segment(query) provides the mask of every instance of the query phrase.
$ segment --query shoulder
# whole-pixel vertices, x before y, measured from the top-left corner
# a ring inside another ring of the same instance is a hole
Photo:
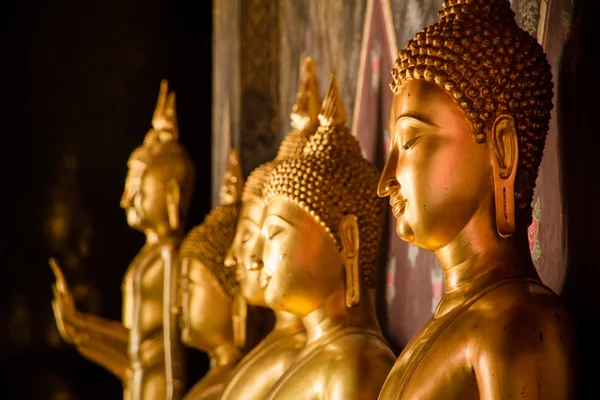
[[[342,384],[346,390],[359,392],[372,390],[377,394],[395,361],[396,357],[386,342],[382,338],[375,335],[363,333],[350,333],[339,338],[327,346],[325,354],[329,361],[327,366],[328,386],[335,388]],[[346,397],[352,398],[351,393],[346,393]]]
[[[520,358],[527,354],[539,361],[551,360],[563,356],[567,357],[570,350],[573,333],[570,318],[559,297],[550,289],[540,284],[525,282],[518,282],[502,286],[488,293],[472,306],[467,315],[473,329],[472,345],[478,350],[473,353],[485,359],[489,356],[502,357],[507,359]]]

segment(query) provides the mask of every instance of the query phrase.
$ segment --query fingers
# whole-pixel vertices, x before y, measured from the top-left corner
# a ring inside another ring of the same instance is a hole
[[[53,308],[56,302],[56,307],[60,307],[60,309],[71,312],[75,312],[75,304],[72,296],[68,290],[66,291],[61,290],[57,284],[52,284],[52,290],[54,298],[53,301]]]
[[[66,280],[62,271],[58,264],[58,263],[55,259],[51,257],[48,262],[55,276],[57,289],[62,292],[68,292],[68,288]]]
[[[161,80],[159,94],[156,106],[154,113],[153,120],[155,120],[163,116],[167,102],[168,88],[168,81],[165,79]]]
[[[166,104],[165,115],[170,118],[174,115],[175,111],[175,92],[171,91],[168,96],[167,102]]]

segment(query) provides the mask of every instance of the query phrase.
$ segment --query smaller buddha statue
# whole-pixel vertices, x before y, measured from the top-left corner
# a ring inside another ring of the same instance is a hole
[[[234,241],[228,253],[226,263],[237,271],[237,277],[240,287],[239,293],[243,298],[238,304],[246,302],[253,306],[267,307],[264,298],[264,293],[259,286],[259,270],[252,267],[251,253],[259,233],[265,207],[262,197],[262,189],[274,164],[283,160],[300,156],[309,136],[315,132],[318,126],[318,113],[321,104],[315,64],[312,58],[306,57],[301,60],[299,85],[296,103],[291,114],[291,131],[282,142],[275,160],[256,168],[249,176],[244,188],[242,200],[242,207]],[[275,383],[296,359],[306,340],[305,330],[300,317],[282,310],[274,310],[275,323],[271,332],[240,361],[222,398],[233,400],[239,399],[262,400]],[[247,323],[240,317],[238,330],[242,331]],[[245,313],[241,311],[237,314],[242,317]]]
[[[308,140],[301,156],[283,160],[275,164],[262,191],[262,199],[266,204],[261,230],[252,253],[252,261],[259,270],[259,283],[264,292],[265,303],[272,309],[287,312],[301,318],[306,330],[307,340],[295,363],[290,366],[265,397],[270,400],[301,399],[376,399],[386,376],[393,364],[395,356],[382,335],[376,316],[372,291],[383,230],[384,205],[376,195],[378,170],[362,156],[359,145],[346,126],[346,115],[334,74],[320,111],[318,129]]]
[[[240,208],[243,180],[237,151],[233,149],[229,158],[230,162],[220,194],[220,205],[211,211],[202,223],[190,231],[182,243],[179,256],[181,272],[180,289],[180,313],[181,339],[184,345],[206,352],[210,360],[210,368],[206,375],[191,388],[184,398],[188,400],[220,399],[222,394],[234,368],[242,356],[241,350],[236,344],[233,327],[233,301],[237,287],[234,270],[225,266],[224,261],[226,253],[233,241]]]
[[[175,296],[176,270],[171,269],[183,234],[183,228],[193,191],[195,169],[185,150],[178,141],[179,136],[175,111],[175,93],[169,93],[167,81],[163,79],[151,126],[142,145],[134,150],[128,161],[128,173],[120,206],[125,210],[128,224],[146,235],[146,243],[128,268],[123,280],[123,315],[121,323],[77,310],[71,292],[57,263],[53,259],[50,263],[58,281],[53,286],[54,298],[52,303],[57,325],[64,340],[75,345],[82,355],[108,370],[123,382],[125,400],[180,400],[184,383],[181,348],[176,330]]]
[[[574,399],[574,356],[570,318],[558,296],[541,282],[530,255],[526,230],[531,222],[533,190],[541,161],[552,107],[552,81],[551,70],[541,45],[516,24],[509,0],[444,0],[439,21],[418,33],[399,54],[391,85],[394,94],[390,118],[391,143],[389,157],[381,177],[377,193],[388,198],[397,223],[396,232],[401,239],[434,252],[444,272],[445,293],[432,317],[405,347],[385,383],[379,399],[461,399]]]

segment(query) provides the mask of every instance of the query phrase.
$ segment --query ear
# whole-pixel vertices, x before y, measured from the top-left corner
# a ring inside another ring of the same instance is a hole
[[[494,189],[496,222],[498,232],[501,237],[507,238],[513,235],[515,231],[515,209],[514,186],[518,162],[518,140],[514,118],[506,113],[497,117],[493,125],[489,140],[489,144],[491,149]]]
[[[166,187],[166,196],[167,214],[170,227],[174,232],[179,228],[180,224],[180,185],[176,179],[172,179],[167,182]]]
[[[360,304],[360,283],[359,260],[359,230],[356,216],[352,215],[347,215],[340,220],[339,229],[339,234],[342,244],[342,257],[345,269],[346,283],[346,306],[350,308]]]

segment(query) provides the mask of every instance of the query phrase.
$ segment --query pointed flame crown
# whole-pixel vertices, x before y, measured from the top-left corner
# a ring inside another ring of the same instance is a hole
[[[237,222],[241,206],[241,189],[243,181],[237,149],[232,149],[229,158],[229,166],[224,178],[224,188],[229,185],[237,190],[220,196],[221,203],[209,213],[203,222],[194,228],[187,234],[180,247],[180,258],[192,258],[198,260],[210,271],[222,292],[231,301],[235,294],[237,285],[234,269],[226,267],[224,263],[227,251],[232,245],[235,235]]]
[[[152,127],[147,133],[142,145],[135,149],[130,156],[128,162],[129,166],[134,162],[143,164],[146,171],[158,174],[164,183],[174,178],[179,182],[181,190],[181,198],[180,203],[183,211],[187,210],[193,191],[195,176],[195,168],[184,147],[178,142],[179,136],[175,108],[175,92],[168,92],[168,84],[167,80],[162,80],[156,107],[152,119]]]
[[[369,161],[363,158],[359,144],[346,127],[346,114],[334,74],[319,115],[320,125],[316,133],[309,138],[301,157],[287,159],[276,164],[266,183],[263,193],[263,200],[267,202],[277,197],[283,197],[295,203],[316,219],[335,242],[340,251],[342,248],[338,230],[340,222],[344,216],[351,214],[358,218],[360,239],[359,260],[361,275],[368,285],[373,286],[375,281],[376,267],[384,226],[385,201],[376,195],[379,172]]]
[[[244,183],[239,154],[238,149],[234,148],[230,150],[229,159],[229,164],[224,176],[223,184],[220,193],[220,204],[225,205],[229,205],[239,203],[241,202],[242,194]]]
[[[300,156],[309,137],[315,132],[318,127],[318,115],[321,105],[320,94],[315,61],[310,57],[301,57],[301,61],[299,71],[299,84],[295,104],[290,115],[292,129],[284,139],[280,145],[277,155],[273,161],[263,164],[255,169],[248,177],[244,190],[244,201],[250,197],[261,198],[262,194],[262,190],[267,178],[275,163],[286,159]]]
[[[436,84],[448,93],[463,111],[471,124],[476,142],[483,143],[497,116],[510,113],[515,120],[519,145],[518,173],[522,180],[519,187],[514,188],[518,208],[528,224],[531,219],[531,202],[548,129],[552,106],[553,86],[550,66],[542,47],[529,33],[518,27],[508,0],[445,0],[439,14],[440,20],[417,34],[400,53],[392,74],[391,88],[396,94],[403,82],[412,79],[422,79]]]

